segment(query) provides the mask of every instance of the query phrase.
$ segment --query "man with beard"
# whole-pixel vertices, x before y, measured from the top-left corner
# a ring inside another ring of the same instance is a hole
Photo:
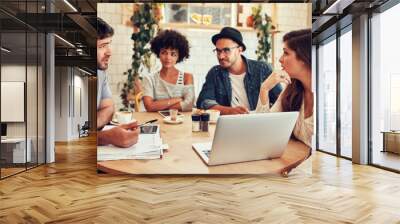
[[[263,82],[272,72],[271,66],[265,63],[248,59],[241,54],[246,50],[241,33],[236,29],[229,27],[224,27],[219,33],[213,36],[211,40],[216,47],[214,51],[220,64],[210,69],[206,77],[206,80],[199,95],[197,102],[197,108],[218,110],[223,114],[244,114],[249,112],[255,110],[259,96],[260,87]],[[278,97],[282,88],[278,85],[269,92],[270,103],[274,103]]]
[[[97,20],[97,77],[98,82],[97,91],[97,129],[99,130],[97,133],[97,145],[106,145],[111,144],[120,147],[129,147],[138,141],[139,130],[136,122],[120,125],[107,130],[101,130],[104,126],[110,122],[114,113],[114,105],[112,99],[112,94],[108,82],[107,74],[104,72],[108,67],[110,56],[111,58],[111,50],[110,46],[114,32],[112,27],[107,24],[106,22],[99,18]]]

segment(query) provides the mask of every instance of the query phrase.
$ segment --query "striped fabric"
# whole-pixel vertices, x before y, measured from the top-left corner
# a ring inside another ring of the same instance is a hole
[[[143,96],[147,96],[151,97],[155,100],[158,100],[172,98],[181,97],[184,99],[181,103],[181,107],[183,111],[191,111],[194,103],[194,85],[184,85],[184,72],[180,71],[176,84],[172,84],[167,82],[160,77],[160,71],[155,74],[146,76],[143,79]]]

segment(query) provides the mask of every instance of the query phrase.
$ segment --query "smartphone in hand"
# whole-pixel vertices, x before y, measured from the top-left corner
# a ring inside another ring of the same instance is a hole
[[[140,126],[140,134],[155,134],[157,132],[158,126],[159,125],[147,125],[145,126]]]

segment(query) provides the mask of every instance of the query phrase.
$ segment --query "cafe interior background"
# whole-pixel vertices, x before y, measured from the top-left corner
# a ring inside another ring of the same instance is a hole
[[[256,51],[258,44],[257,31],[252,27],[247,26],[248,17],[252,15],[253,9],[261,6],[261,15],[267,14],[272,19],[272,24],[275,28],[270,34],[271,51],[268,60],[275,69],[280,69],[279,57],[282,53],[282,38],[285,33],[293,30],[311,28],[311,4],[305,3],[292,4],[280,3],[267,3],[261,4],[251,3],[166,3],[159,5],[162,15],[159,25],[160,29],[173,29],[179,31],[187,37],[190,45],[190,58],[178,64],[176,68],[193,74],[196,97],[198,95],[209,69],[218,63],[215,55],[212,50],[216,47],[211,43],[211,36],[217,33],[223,26],[231,26],[240,30],[247,48],[243,55],[251,59],[257,59]],[[131,68],[133,43],[131,36],[134,30],[130,20],[134,12],[134,3],[98,3],[98,10],[97,15],[113,27],[115,32],[111,43],[112,55],[107,73],[115,105],[117,111],[124,107],[120,97],[121,89],[128,78],[124,73]],[[151,59],[150,71],[142,69],[139,75],[151,74],[162,67],[154,55]],[[145,109],[142,105],[141,111]]]
[[[190,45],[190,58],[176,65],[178,69],[193,74],[196,99],[205,80],[205,76],[210,68],[218,64],[216,56],[213,51],[215,47],[211,41],[212,35],[218,33],[222,27],[227,26],[235,27],[242,33],[244,42],[247,48],[243,54],[250,59],[258,59],[256,51],[259,46],[259,40],[257,36],[258,27],[253,27],[253,22],[257,15],[262,16],[265,25],[267,20],[264,16],[268,16],[269,24],[268,41],[271,47],[267,58],[262,60],[266,60],[276,69],[282,69],[278,59],[282,54],[282,38],[284,34],[293,30],[311,28],[311,4],[305,3],[292,4],[288,3],[163,3],[152,4],[154,16],[159,21],[155,22],[159,29],[174,29],[186,36]],[[97,15],[113,27],[115,33],[111,44],[112,54],[107,73],[115,107],[115,111],[130,110],[137,106],[137,111],[145,111],[142,101],[138,106],[124,104],[121,96],[122,90],[128,78],[127,72],[134,67],[132,61],[133,47],[132,33],[141,32],[138,28],[133,26],[131,18],[135,19],[134,14],[140,11],[140,3],[97,3]],[[153,53],[148,59],[147,66],[142,63],[138,71],[139,76],[152,74],[160,69],[162,65]],[[315,150],[315,142],[313,138],[313,150]],[[150,44],[143,43],[148,49]],[[133,104],[135,102],[127,101]]]

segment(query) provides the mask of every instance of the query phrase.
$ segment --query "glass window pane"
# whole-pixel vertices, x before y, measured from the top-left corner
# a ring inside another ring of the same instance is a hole
[[[352,156],[352,32],[350,31],[340,36],[340,88],[340,102],[341,138],[341,144],[340,149],[343,156],[351,158]]]
[[[45,63],[45,35],[39,33],[32,27],[26,26],[26,24],[0,11],[0,16],[3,22],[0,25],[0,44],[2,48],[0,64],[1,68],[1,90],[2,96],[1,105],[2,139],[0,147],[0,168],[1,178],[20,172],[45,162],[45,71],[44,67]],[[23,21],[28,20],[35,24],[38,17],[34,14],[44,12],[45,8],[45,1],[17,1],[5,0],[0,3],[1,8],[14,14]],[[2,113],[14,116],[11,118],[3,115]],[[6,95],[10,102],[2,99]]]
[[[320,45],[318,49],[318,118],[318,149],[332,153],[336,153],[336,41],[334,40],[322,45]]]
[[[1,33],[1,47],[8,49],[7,51],[1,50],[1,101],[2,103],[0,108],[2,113],[1,120],[3,126],[5,125],[6,132],[1,142],[1,168],[2,178],[25,170],[26,157],[30,158],[29,153],[31,151],[26,151],[26,121],[24,116],[25,104],[24,100],[25,96],[24,92],[26,88],[26,33]],[[12,96],[13,96],[12,100],[6,100]],[[19,108],[16,110],[9,108]]]
[[[372,52],[371,56],[372,60],[372,69],[371,86],[372,90],[371,109],[371,119],[372,123],[371,127],[372,139],[372,163],[393,169],[400,170],[400,107],[399,103],[400,89],[400,69],[398,59],[398,53],[400,50],[400,46],[398,43],[398,31],[392,28],[398,26],[397,24],[400,19],[400,3],[392,8],[380,14],[374,15],[371,20],[372,30]]]

